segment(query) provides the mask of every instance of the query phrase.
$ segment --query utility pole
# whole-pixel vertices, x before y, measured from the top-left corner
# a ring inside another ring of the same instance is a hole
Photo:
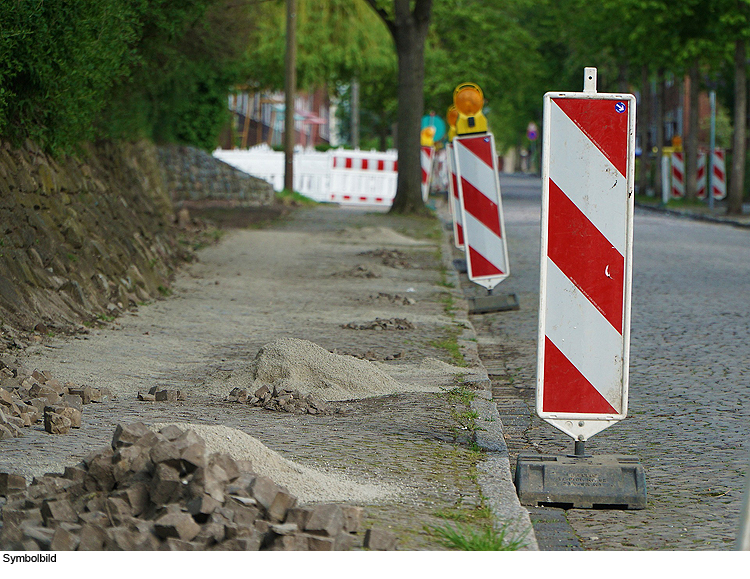
[[[360,145],[360,86],[358,80],[354,79],[352,82],[351,91],[351,144],[353,149],[359,149]]]
[[[293,160],[295,140],[295,124],[294,120],[296,84],[296,0],[287,0],[286,25],[285,83],[285,130],[284,137],[285,167],[284,188],[290,192],[294,189],[293,166]]]

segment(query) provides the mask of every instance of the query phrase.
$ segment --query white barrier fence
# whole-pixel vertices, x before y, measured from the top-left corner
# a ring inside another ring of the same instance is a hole
[[[350,204],[390,206],[395,196],[397,181],[397,153],[394,149],[386,152],[336,149],[323,152],[308,149],[296,148],[294,158],[294,190],[316,201]],[[218,159],[244,172],[269,182],[276,191],[282,191],[284,184],[284,153],[273,150],[266,145],[260,145],[246,150],[228,150],[218,149],[212,154]]]

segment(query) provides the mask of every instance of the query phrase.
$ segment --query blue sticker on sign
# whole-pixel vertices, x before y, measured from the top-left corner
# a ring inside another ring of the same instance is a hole
[[[615,105],[615,111],[618,113],[622,113],[626,111],[626,106],[624,102],[617,102]]]

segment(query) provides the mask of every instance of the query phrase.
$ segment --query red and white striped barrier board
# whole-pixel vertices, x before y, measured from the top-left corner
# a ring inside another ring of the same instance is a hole
[[[725,155],[723,149],[715,148],[712,160],[712,185],[713,195],[715,199],[725,199],[727,194],[726,185],[726,176]]]
[[[430,146],[421,146],[421,177],[422,197],[425,204],[428,200],[431,183],[433,164],[435,153],[435,148]]]
[[[456,137],[453,142],[456,173],[462,219],[468,278],[472,281],[490,290],[510,274],[500,189],[497,171],[497,159],[493,134],[485,134]]]
[[[346,151],[342,150],[334,152],[332,162],[330,191],[326,200],[331,202],[352,205],[375,205],[390,206],[396,193],[398,164],[395,152],[391,153],[383,153],[375,151]]]
[[[462,221],[463,223],[462,211],[459,196],[455,170],[455,156],[453,144],[449,143],[446,147],[449,177],[448,181],[449,189],[449,206],[452,219],[454,243],[455,247],[464,250],[463,229]]]
[[[696,197],[703,199],[706,195],[706,153],[703,151],[699,151],[697,157],[696,180]]]
[[[577,440],[584,440],[626,416],[629,344],[635,132],[635,98],[631,95],[591,93],[548,93],[545,97],[541,269],[537,398],[537,412],[539,416]]]
[[[671,172],[672,176],[671,194],[673,198],[681,198],[685,196],[685,175],[684,158],[682,152],[673,152],[671,156],[671,164],[672,168]]]

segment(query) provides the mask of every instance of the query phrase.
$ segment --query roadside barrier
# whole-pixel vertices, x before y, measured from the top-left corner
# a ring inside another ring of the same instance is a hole
[[[300,147],[295,149],[294,166],[294,190],[316,201],[360,205],[377,205],[390,206],[396,193],[398,164],[396,151],[392,150],[385,152],[337,149],[321,152]],[[284,184],[284,153],[272,150],[268,145],[263,144],[246,150],[226,150],[218,149],[212,154],[218,159],[240,170],[269,182],[276,191],[282,191]]]
[[[681,198],[685,196],[685,179],[684,158],[682,152],[672,152],[671,159],[672,168],[671,172],[672,176],[672,183],[671,194],[673,198]]]

